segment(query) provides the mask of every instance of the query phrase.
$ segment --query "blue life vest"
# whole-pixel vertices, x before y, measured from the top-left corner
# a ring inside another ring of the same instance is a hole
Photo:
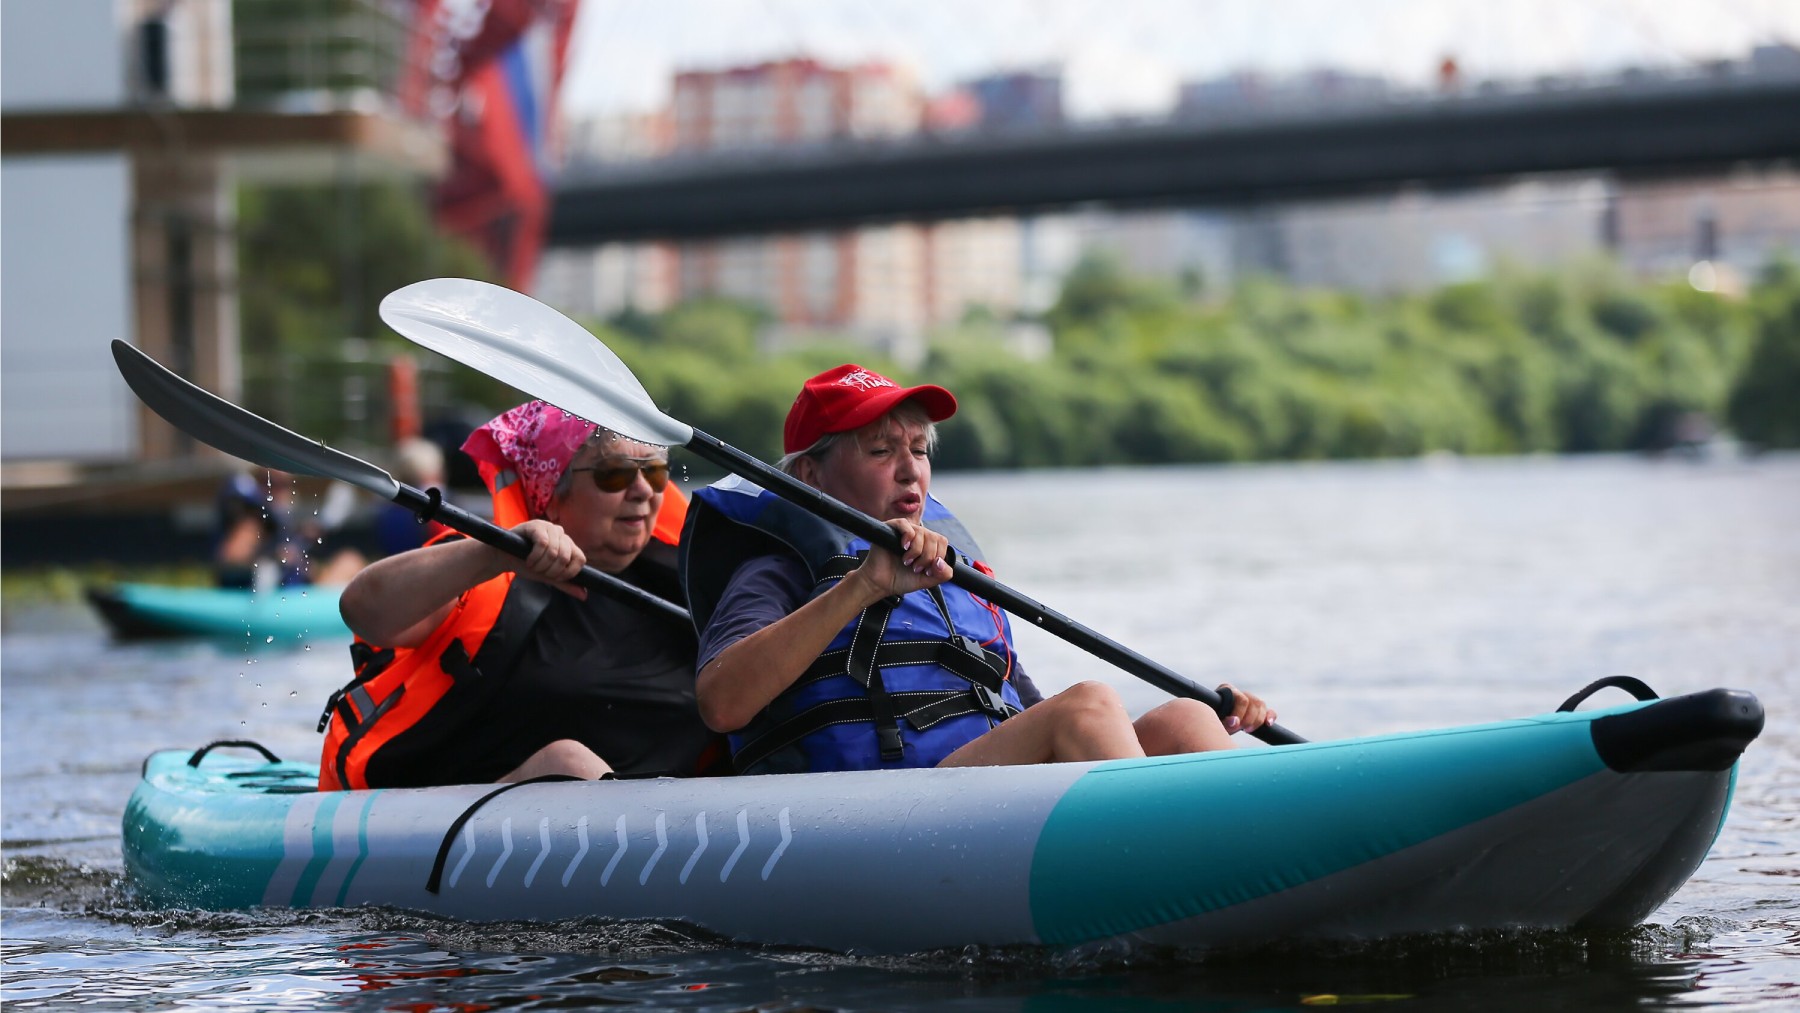
[[[1009,675],[1015,662],[1007,618],[961,588],[948,583],[872,605],[840,631],[813,665],[746,727],[729,736],[733,759],[740,773],[775,773],[935,766],[953,751],[1023,709]],[[782,552],[804,563],[812,578],[814,598],[857,567],[871,545],[742,479],[731,477],[695,493],[681,540],[681,575],[696,627],[704,630],[736,569],[752,558]],[[928,495],[922,521],[967,556],[978,552],[967,532],[940,502]]]

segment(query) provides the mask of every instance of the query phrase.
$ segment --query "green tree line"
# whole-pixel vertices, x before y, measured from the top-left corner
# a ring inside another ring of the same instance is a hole
[[[906,382],[937,382],[957,394],[961,411],[940,430],[940,467],[991,468],[1382,457],[1441,451],[1474,454],[1643,450],[1669,445],[1683,420],[1703,416],[1756,446],[1800,448],[1800,265],[1777,260],[1739,297],[1700,292],[1681,281],[1644,282],[1601,260],[1549,270],[1518,269],[1420,294],[1379,299],[1252,279],[1217,300],[1199,300],[1196,284],[1131,277],[1114,261],[1097,255],[1078,263],[1043,321],[1053,338],[1048,356],[1024,357],[1008,342],[1005,324],[982,312],[934,336],[925,363],[907,369],[846,338],[775,352],[764,346],[770,320],[758,307],[712,299],[585,324],[631,367],[665,411],[767,460],[779,455],[782,420],[803,379],[831,365],[853,360]],[[474,253],[433,233],[423,203],[398,189],[367,188],[348,197],[341,190],[263,191],[242,197],[246,359],[329,358],[347,332],[410,349],[373,317],[380,295],[410,281],[443,274],[482,276]],[[457,366],[455,398],[498,410],[518,395]]]
[[[624,358],[667,412],[767,458],[779,454],[781,421],[802,380],[829,365],[854,360],[907,382],[937,382],[958,394],[960,413],[940,430],[940,466],[957,468],[1012,468],[1106,464],[1365,458],[1427,453],[1498,454],[1658,449],[1682,437],[1677,424],[1697,414],[1760,446],[1800,447],[1800,266],[1778,261],[1742,299],[1700,292],[1682,282],[1635,282],[1604,262],[1556,271],[1515,271],[1414,296],[1373,299],[1337,292],[1306,291],[1269,280],[1248,281],[1217,303],[1195,302],[1172,284],[1130,277],[1109,260],[1093,257],[1073,270],[1047,320],[1054,350],[1044,358],[1023,358],[1010,348],[1001,323],[982,316],[936,336],[923,366],[904,369],[846,340],[773,355],[757,352],[762,317],[752,308],[712,300],[589,326]]]

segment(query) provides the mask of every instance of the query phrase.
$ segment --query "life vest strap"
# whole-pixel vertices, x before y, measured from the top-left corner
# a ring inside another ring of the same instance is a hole
[[[868,555],[868,550],[863,550],[853,554],[839,554],[828,559],[819,566],[815,588],[840,580],[859,567],[862,561]]]
[[[795,681],[795,687],[846,674],[865,689],[867,720],[873,724],[881,759],[889,763],[901,760],[905,751],[897,717],[904,716],[920,731],[947,717],[987,710],[1002,720],[1014,712],[1003,703],[1000,693],[1007,670],[1005,659],[987,650],[970,637],[958,633],[940,587],[926,589],[946,629],[952,632],[948,638],[916,641],[884,641],[899,598],[886,599],[864,610],[858,617],[849,646],[823,654]],[[931,691],[931,704],[915,709],[922,715],[931,706],[939,716],[913,721],[913,711],[896,714],[895,697],[887,692],[882,675],[883,668],[933,663],[970,682],[977,704],[967,705],[969,695],[958,691]],[[868,553],[835,555],[823,565],[815,593],[857,568]],[[818,708],[812,708],[754,741],[761,741]],[[740,760],[740,769],[747,769],[749,762]],[[804,734],[825,726],[808,728]]]
[[[947,639],[882,642],[875,651],[873,665],[876,669],[922,664],[937,664],[974,684],[998,693],[1004,681],[1005,663],[1001,656],[985,648],[972,638],[961,634]],[[849,648],[822,653],[794,685],[800,686],[824,679],[846,674]]]
[[[903,743],[893,702],[886,690],[880,667],[875,661],[894,609],[893,601],[883,601],[864,610],[858,617],[846,660],[846,673],[865,688],[881,758],[888,762],[898,761],[903,755]]]
[[[316,729],[320,734],[325,732],[334,714],[343,722],[354,723],[357,716],[346,699],[359,690],[363,690],[362,695],[353,702],[365,714],[369,713],[368,695],[364,685],[382,673],[395,660],[396,652],[391,648],[379,648],[360,640],[353,640],[349,648],[352,658],[354,676],[348,683],[331,693],[321,713]]]
[[[848,697],[823,702],[796,714],[748,743],[734,754],[733,761],[740,773],[750,770],[773,754],[790,747],[807,736],[833,725],[876,722],[878,712],[868,697]],[[1019,712],[983,686],[973,684],[968,691],[904,691],[884,695],[899,718],[921,732],[949,718],[980,713],[1002,722]],[[901,759],[884,755],[882,759],[891,761]]]

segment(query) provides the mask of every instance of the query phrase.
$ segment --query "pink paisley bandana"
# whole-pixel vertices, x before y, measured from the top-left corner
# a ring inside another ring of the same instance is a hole
[[[596,430],[595,424],[541,401],[534,400],[503,413],[474,431],[461,448],[474,460],[515,472],[523,485],[524,498],[533,518],[544,518],[554,488],[578,452]]]

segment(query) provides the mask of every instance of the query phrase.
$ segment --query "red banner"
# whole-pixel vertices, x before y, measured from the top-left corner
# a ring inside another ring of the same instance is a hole
[[[409,111],[443,120],[451,153],[451,169],[436,191],[435,206],[440,226],[477,244],[511,288],[529,289],[547,227],[556,139],[556,102],[579,0],[417,0],[408,74],[400,96]]]

